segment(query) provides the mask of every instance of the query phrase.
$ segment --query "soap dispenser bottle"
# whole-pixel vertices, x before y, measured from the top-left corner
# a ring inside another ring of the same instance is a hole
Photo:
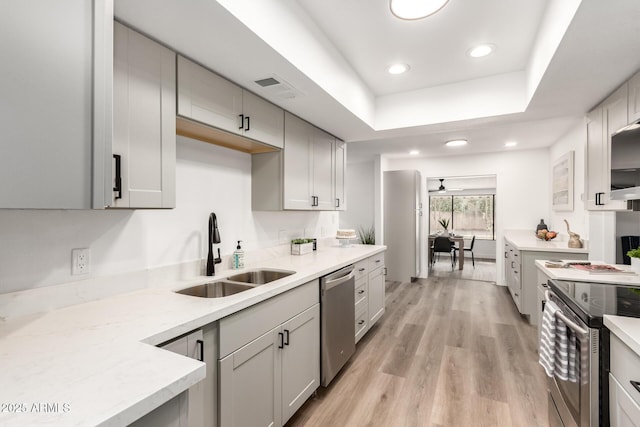
[[[239,240],[235,251],[233,253],[233,268],[235,269],[239,269],[244,268],[244,252],[241,247],[240,243],[241,241]]]

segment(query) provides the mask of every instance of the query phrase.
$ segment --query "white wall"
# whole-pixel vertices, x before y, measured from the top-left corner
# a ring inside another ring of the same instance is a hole
[[[549,181],[549,153],[546,148],[536,150],[522,150],[464,156],[432,158],[388,159],[387,166],[388,170],[415,169],[421,171],[423,180],[431,177],[477,175],[497,175],[495,219],[498,283],[504,284],[502,258],[502,238],[504,229],[529,229],[534,230],[540,218],[548,217],[550,202],[548,193]],[[423,227],[422,241],[424,246],[422,252],[426,254],[427,228]],[[426,257],[423,257],[422,272],[428,271]]]
[[[375,165],[373,161],[360,163],[349,163],[346,171],[347,193],[347,210],[341,213],[340,218],[340,228],[354,229],[358,230],[362,227],[367,228],[375,226],[375,204],[374,189]]]
[[[172,210],[133,210],[77,211],[51,210],[0,210],[0,293],[54,285],[88,278],[85,276],[70,276],[71,248],[91,248],[91,277],[105,276],[206,258],[208,214],[214,211],[217,215],[222,242],[220,246],[223,255],[234,252],[236,240],[243,240],[245,250],[259,249],[285,243],[291,238],[299,236],[324,237],[335,235],[339,218],[337,212],[251,212],[251,159],[250,155],[178,136],[176,181],[177,193],[177,207]]]
[[[562,219],[567,219],[570,225],[572,232],[576,232],[584,239],[589,239],[589,215],[585,208],[585,204],[582,200],[582,196],[585,191],[585,168],[586,136],[586,125],[581,120],[553,145],[549,148],[550,163],[553,164],[553,162],[570,151],[574,151],[574,206],[573,211],[562,211],[556,212],[551,209],[549,222],[545,221],[552,229],[566,235],[566,226]],[[550,201],[552,192],[551,186],[551,182],[549,182],[548,192]]]

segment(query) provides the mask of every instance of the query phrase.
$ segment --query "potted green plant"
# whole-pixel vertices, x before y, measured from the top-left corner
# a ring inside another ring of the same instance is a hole
[[[305,239],[301,238],[299,239],[295,239],[291,241],[291,255],[302,255],[313,252],[313,243],[314,239]]]
[[[365,228],[361,225],[358,232],[361,243],[367,245],[374,245],[375,243],[375,230],[374,226],[368,227],[370,228]]]
[[[631,260],[631,268],[634,272],[639,273],[640,273],[640,247],[635,249],[630,250],[627,252],[627,256],[629,256]]]
[[[446,218],[442,218],[438,220],[438,222],[444,229],[444,233],[443,231],[442,235],[446,236],[449,234],[448,229],[449,223],[450,225],[450,220]]]

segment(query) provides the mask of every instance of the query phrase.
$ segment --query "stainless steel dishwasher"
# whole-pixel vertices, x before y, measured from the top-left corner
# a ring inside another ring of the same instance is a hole
[[[354,288],[355,282],[354,266],[350,265],[321,278],[320,282],[321,300],[321,384],[324,388],[329,384],[355,351],[355,335],[354,331],[355,311]]]

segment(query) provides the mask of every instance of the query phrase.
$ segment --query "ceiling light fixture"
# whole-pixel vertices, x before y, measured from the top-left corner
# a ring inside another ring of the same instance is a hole
[[[443,184],[444,179],[439,179],[440,183],[440,185],[438,191],[440,193],[445,193],[446,191],[445,186]]]
[[[463,139],[456,139],[458,140],[453,140],[447,141],[445,145],[451,147],[463,146],[467,144],[467,140]]]
[[[417,155],[421,152],[417,150],[412,150],[408,153],[411,155]]]
[[[517,142],[513,141],[509,141],[504,144],[506,148],[507,147],[515,147],[517,144]]]
[[[468,52],[469,57],[478,58],[486,56],[492,53],[495,47],[494,45],[488,44],[482,44],[484,45],[479,45],[470,49]]]
[[[388,72],[391,74],[396,75],[404,73],[410,69],[409,65],[398,63],[400,64],[395,64],[391,65],[388,69]]]
[[[422,0],[418,1],[414,0],[390,0],[390,9],[393,15],[400,19],[407,20],[414,20],[421,19],[434,14],[444,7],[448,2],[448,0]]]

